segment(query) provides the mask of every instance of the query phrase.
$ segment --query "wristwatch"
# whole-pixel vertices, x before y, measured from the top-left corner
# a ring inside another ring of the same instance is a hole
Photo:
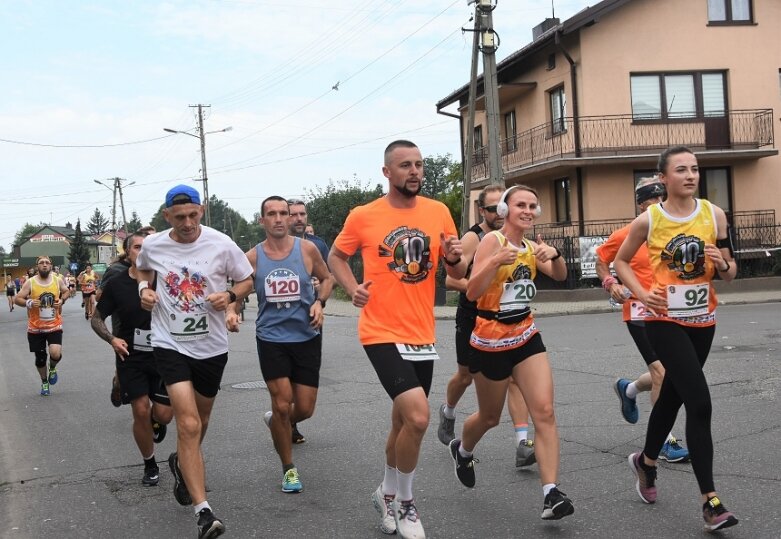
[[[326,304],[327,300],[319,298],[317,298],[317,301],[322,305],[320,306],[324,309],[326,306]]]
[[[236,301],[237,297],[235,293],[231,290],[226,290],[229,296],[229,303],[232,303]]]

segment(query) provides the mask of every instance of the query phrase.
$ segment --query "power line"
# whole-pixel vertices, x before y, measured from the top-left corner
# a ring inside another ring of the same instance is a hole
[[[38,143],[5,139],[0,138],[0,142],[13,144],[39,147],[62,148],[103,148],[123,146],[134,145],[156,141],[168,138],[173,135],[165,135],[159,137],[136,141],[109,144],[91,145],[63,145]]]

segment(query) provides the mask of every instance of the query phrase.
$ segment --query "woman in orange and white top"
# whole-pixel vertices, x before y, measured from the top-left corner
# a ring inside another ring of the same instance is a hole
[[[535,427],[536,458],[539,466],[544,498],[543,519],[559,519],[575,512],[572,503],[556,486],[559,462],[559,440],[553,408],[553,378],[545,347],[533,319],[530,304],[536,294],[534,279],[538,270],[556,280],[565,280],[567,272],[566,263],[557,249],[544,243],[540,236],[535,243],[523,236],[533,228],[535,218],[541,214],[537,193],[531,187],[516,185],[505,191],[497,207],[497,214],[506,219],[501,229],[486,234],[477,248],[472,272],[467,287],[467,299],[477,302],[478,316],[470,341],[477,354],[471,367],[478,401],[478,411],[465,420],[461,438],[451,441],[450,450],[455,463],[456,475],[465,486],[474,487],[475,481],[472,452],[484,434],[499,423],[510,378],[517,384],[526,402]]]
[[[726,216],[722,209],[697,196],[699,187],[699,171],[697,159],[690,149],[678,146],[664,151],[658,160],[659,177],[666,188],[667,196],[663,202],[651,206],[633,222],[626,240],[618,251],[614,265],[621,280],[647,308],[646,335],[666,370],[659,396],[651,412],[644,449],[629,456],[629,465],[635,477],[636,490],[644,502],[653,504],[656,499],[656,460],[681,406],[686,408],[686,432],[693,470],[701,492],[703,516],[707,529],[714,530],[734,525],[739,522],[721,503],[716,494],[713,479],[713,446],[711,434],[711,399],[703,369],[715,332],[717,298],[711,281],[717,272],[724,281],[732,281],[737,271],[732,253]],[[649,290],[644,288],[629,264],[642,243],[646,241],[654,281]]]

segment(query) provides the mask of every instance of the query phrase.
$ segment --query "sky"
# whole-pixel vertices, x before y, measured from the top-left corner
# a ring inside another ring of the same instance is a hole
[[[95,1],[19,0],[0,17],[1,72],[0,99],[0,243],[9,253],[15,234],[27,223],[63,226],[81,219],[83,229],[97,208],[111,221],[114,177],[123,178],[124,209],[129,220],[133,211],[147,224],[172,186],[182,182],[202,191],[200,149],[195,104],[204,104],[208,190],[250,221],[266,196],[302,197],[330,182],[355,181],[372,186],[387,183],[381,173],[383,148],[399,137],[415,141],[425,157],[449,154],[460,160],[458,120],[437,114],[435,103],[469,81],[472,35],[460,30],[471,27],[470,17],[475,9],[464,0],[359,0],[342,4],[331,0],[243,0]],[[499,0],[492,17],[501,41],[498,61],[532,41],[532,28],[551,15],[551,0]],[[555,13],[562,21],[598,0],[553,0]],[[164,132],[164,128],[187,132],[194,136]]]

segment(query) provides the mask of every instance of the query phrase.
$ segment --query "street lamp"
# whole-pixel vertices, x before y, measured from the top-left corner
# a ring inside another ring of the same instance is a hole
[[[199,135],[196,135],[187,131],[183,131],[167,128],[163,128],[164,131],[175,134],[184,134],[196,138],[200,140],[202,167],[202,177],[204,197],[203,204],[204,204],[205,224],[210,227],[209,197],[206,165],[205,142],[205,135],[214,133],[227,132],[232,130],[232,125],[222,129],[208,132],[204,132],[202,126],[202,118],[199,113],[200,126]]]
[[[113,187],[110,187],[98,179],[92,180],[97,184],[101,185],[112,191],[113,195],[112,216],[112,259],[116,258],[117,253],[116,240],[116,204],[117,192],[119,192],[120,198],[123,221],[123,225],[126,235],[127,233],[127,221],[124,208],[124,204],[122,196],[122,187],[120,178],[114,178],[113,183]],[[135,184],[135,181],[128,183],[127,186]]]

